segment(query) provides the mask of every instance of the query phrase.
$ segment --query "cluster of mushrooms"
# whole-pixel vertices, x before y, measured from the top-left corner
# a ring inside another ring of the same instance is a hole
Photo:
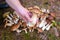
[[[4,14],[5,16],[4,22],[5,21],[4,23],[6,24],[4,26],[5,28],[10,27],[10,30],[13,31],[17,31],[15,32],[19,33],[23,31],[25,31],[26,34],[28,32],[26,31],[33,32],[35,30],[37,30],[38,33],[43,32],[45,30],[47,30],[48,31],[51,27],[53,24],[52,22],[55,18],[55,14],[54,13],[50,13],[49,9],[47,9],[41,8],[41,10],[38,6],[35,6],[27,8],[28,9],[31,14],[32,12],[32,17],[31,18],[32,22],[28,22],[26,23],[23,19],[19,17],[20,16],[16,14],[18,13],[14,11],[12,14],[8,12]]]

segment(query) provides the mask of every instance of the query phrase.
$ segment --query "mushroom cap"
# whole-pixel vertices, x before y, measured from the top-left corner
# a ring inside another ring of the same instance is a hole
[[[28,10],[34,14],[41,14],[42,13],[39,7],[37,6],[33,6],[35,7],[29,7]]]
[[[3,14],[3,18],[6,18],[7,16],[7,14],[8,16],[10,12],[7,12]]]
[[[15,24],[11,27],[11,31],[15,31],[19,28],[21,24],[20,19],[17,24]]]
[[[20,27],[16,25],[18,24],[16,24],[12,26],[11,31],[15,31]]]

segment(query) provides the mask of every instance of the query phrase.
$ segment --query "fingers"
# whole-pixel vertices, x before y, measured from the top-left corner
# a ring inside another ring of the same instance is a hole
[[[19,18],[22,18],[26,23],[27,21],[27,20],[24,16],[19,13],[20,12],[14,11],[17,13],[15,14],[19,14],[17,15],[21,17]]]
[[[24,8],[23,7],[22,12],[20,9],[20,12],[19,10],[17,14],[26,22],[30,22],[31,20],[31,16],[30,18],[31,14],[32,13],[28,13],[30,12]]]
[[[29,21],[30,23],[31,19],[28,13],[25,15],[25,20],[26,18],[27,22]]]

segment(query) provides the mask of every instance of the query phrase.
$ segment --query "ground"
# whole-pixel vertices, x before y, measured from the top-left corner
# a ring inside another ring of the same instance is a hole
[[[46,8],[47,9],[47,8],[51,10],[51,12],[55,12],[56,13],[56,22],[57,22],[58,26],[57,28],[56,27],[52,27],[49,31],[45,31],[43,33],[40,33],[38,34],[36,31],[32,33],[29,32],[26,34],[23,32],[18,34],[18,33],[15,32],[12,32],[7,29],[3,28],[3,25],[4,23],[3,23],[3,20],[4,19],[3,16],[2,16],[5,12],[10,11],[12,12],[13,10],[10,7],[9,8],[0,9],[0,40],[60,40],[60,0],[28,0],[26,1],[26,0],[21,0],[22,5],[27,8],[28,7],[36,5],[39,6],[40,8]],[[54,28],[56,28],[55,30]],[[58,29],[56,30],[56,29]],[[56,32],[56,31],[58,31]],[[57,36],[58,35],[58,36]]]

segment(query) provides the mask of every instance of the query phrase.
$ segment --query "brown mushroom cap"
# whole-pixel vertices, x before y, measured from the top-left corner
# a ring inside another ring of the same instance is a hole
[[[22,23],[21,24],[20,19],[17,24],[15,24],[11,27],[11,31],[14,31],[18,29]]]
[[[7,12],[3,14],[3,18],[7,17],[7,14],[8,16],[10,12]]]
[[[37,14],[41,14],[42,13],[39,7],[37,6],[33,6],[35,7],[29,7],[28,10],[33,13]]]

